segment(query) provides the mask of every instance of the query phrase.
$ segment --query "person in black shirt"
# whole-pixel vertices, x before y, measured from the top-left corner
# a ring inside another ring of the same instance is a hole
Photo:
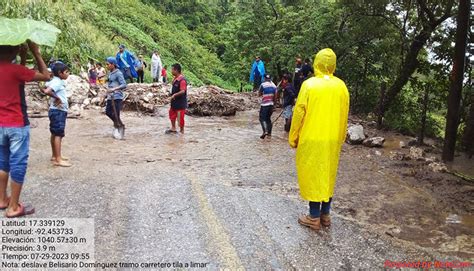
[[[171,102],[171,106],[169,112],[169,116],[171,123],[171,128],[165,131],[166,134],[177,134],[176,125],[176,121],[178,118],[180,130],[180,133],[184,134],[184,129],[185,121],[184,117],[188,106],[187,99],[187,82],[185,78],[181,72],[181,65],[176,63],[172,65],[172,74],[174,78],[172,83]]]
[[[293,108],[295,101],[296,95],[293,86],[290,81],[290,76],[286,75],[285,75],[282,80],[282,84],[286,87],[283,88],[283,116],[285,120],[285,125],[284,127],[286,132],[289,132],[291,125],[291,121],[293,112]]]

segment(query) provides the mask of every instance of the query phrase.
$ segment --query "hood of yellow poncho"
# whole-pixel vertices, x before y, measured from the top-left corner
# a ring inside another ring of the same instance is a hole
[[[333,50],[329,48],[325,48],[325,49],[320,50],[317,54],[315,58],[313,66],[315,73],[316,77],[320,76],[331,75],[335,72],[336,66],[336,55]]]

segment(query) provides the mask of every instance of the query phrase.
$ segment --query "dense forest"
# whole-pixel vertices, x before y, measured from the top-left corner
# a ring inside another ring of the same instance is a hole
[[[382,0],[366,1],[344,0],[334,1],[312,0],[257,0],[253,1],[209,0],[111,0],[45,1],[9,0],[0,2],[0,15],[13,18],[26,17],[51,22],[63,31],[55,48],[43,48],[46,56],[66,60],[77,72],[89,59],[100,60],[115,53],[119,44],[125,44],[131,51],[149,58],[154,49],[158,49],[166,66],[180,62],[187,77],[194,85],[211,84],[234,90],[249,90],[248,74],[254,57],[258,54],[264,60],[267,70],[277,79],[286,71],[293,71],[296,57],[312,59],[318,50],[329,47],[335,51],[338,57],[337,75],[347,83],[351,96],[351,113],[372,116],[377,120],[380,128],[389,127],[418,137],[421,145],[424,136],[446,138],[447,145],[452,145],[453,137],[459,149],[469,149],[472,153],[474,146],[474,90],[472,86],[473,39],[472,30],[472,9],[470,0]]]

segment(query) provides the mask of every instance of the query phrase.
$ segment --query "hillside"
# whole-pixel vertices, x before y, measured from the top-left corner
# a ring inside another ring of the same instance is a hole
[[[13,18],[28,17],[49,22],[55,25],[63,31],[55,48],[46,48],[44,52],[45,58],[53,57],[65,60],[77,71],[86,64],[90,57],[98,61],[104,60],[107,56],[114,55],[119,44],[125,44],[133,53],[144,55],[145,59],[149,59],[154,49],[159,49],[164,64],[169,66],[176,62],[182,63],[187,79],[194,85],[212,84],[224,87],[231,88],[219,75],[223,66],[218,57],[192,38],[192,34],[176,16],[171,14],[163,15],[161,11],[139,1],[104,1],[83,0],[79,1],[0,1],[0,16]]]

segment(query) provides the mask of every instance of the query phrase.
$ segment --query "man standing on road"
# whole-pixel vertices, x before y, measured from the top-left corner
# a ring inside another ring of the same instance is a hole
[[[349,94],[345,83],[333,75],[336,68],[336,55],[330,48],[321,50],[316,56],[314,66],[315,76],[306,80],[302,86],[295,107],[289,137],[289,143],[292,148],[296,148],[296,165],[301,197],[309,202],[309,214],[300,216],[297,221],[302,225],[309,227],[314,230],[319,230],[321,225],[328,227],[331,223],[330,214],[330,206],[334,192],[340,152],[346,136],[349,106]]]
[[[257,91],[259,89],[260,85],[264,79],[265,71],[265,69],[263,61],[261,60],[260,56],[256,56],[255,61],[253,62],[250,74],[250,82],[253,82],[253,91]]]
[[[171,124],[171,128],[165,131],[166,134],[177,134],[176,125],[176,120],[178,120],[181,134],[184,134],[185,116],[186,110],[188,105],[187,102],[187,83],[186,79],[182,74],[181,65],[177,63],[172,65],[172,74],[174,78],[172,83],[171,102],[171,106],[169,112],[169,116]]]
[[[130,79],[130,83],[133,83],[133,78],[137,78],[139,76],[138,75],[135,69],[136,60],[134,55],[130,52],[126,50],[124,45],[120,45],[119,50],[116,55],[116,60],[118,67],[122,73],[125,79]]]

